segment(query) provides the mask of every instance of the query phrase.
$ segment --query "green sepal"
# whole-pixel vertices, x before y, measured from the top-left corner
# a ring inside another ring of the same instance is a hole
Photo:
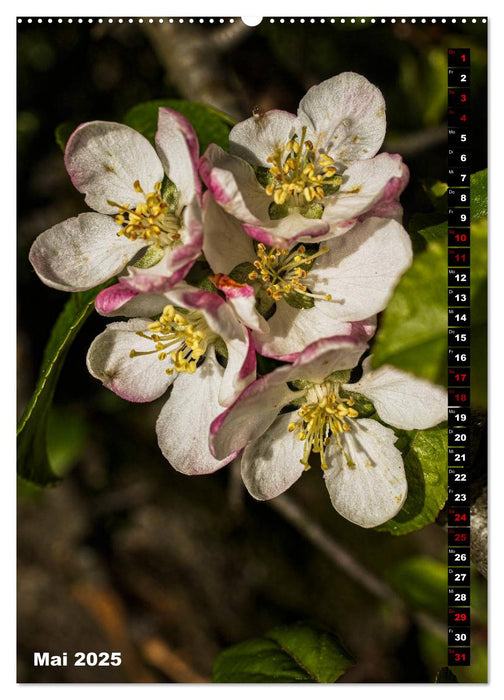
[[[324,208],[319,202],[314,201],[300,208],[299,209],[299,213],[304,217],[310,219],[321,219],[323,214]]]
[[[152,267],[158,263],[163,258],[164,254],[164,250],[161,246],[151,245],[147,247],[146,251],[142,257],[132,265],[134,267],[142,269],[146,269]]]
[[[247,261],[237,265],[233,268],[229,274],[229,276],[235,281],[242,284],[252,284],[248,274],[256,270],[252,262]]]
[[[178,205],[179,195],[178,189],[174,183],[166,176],[162,180],[161,194],[162,200],[168,204],[168,209],[170,213],[176,213]]]
[[[270,168],[262,166],[257,166],[254,168],[256,177],[260,185],[265,188],[270,184],[274,182],[275,178],[271,173]]]
[[[283,295],[285,300],[291,307],[301,309],[308,309],[314,306],[314,299],[302,293],[296,292],[295,291],[288,294]]]

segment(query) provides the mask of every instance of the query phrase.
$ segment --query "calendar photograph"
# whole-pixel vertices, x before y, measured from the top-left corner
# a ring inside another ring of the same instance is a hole
[[[487,168],[488,164],[487,17],[478,16],[277,16],[260,18],[138,15],[17,16],[17,684],[487,684]]]

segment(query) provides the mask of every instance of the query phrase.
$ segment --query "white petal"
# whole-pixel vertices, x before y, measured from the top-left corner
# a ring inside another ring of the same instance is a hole
[[[352,420],[352,430],[343,434],[341,438],[343,447],[356,466],[350,467],[340,449],[333,440],[326,450],[326,460],[330,466],[324,473],[325,481],[333,505],[340,515],[361,527],[368,528],[378,526],[396,515],[402,507],[407,495],[407,483],[401,454],[394,444],[396,438],[392,430],[383,426],[376,421],[368,419]]]
[[[351,369],[357,365],[360,358],[367,348],[367,337],[363,332],[363,328],[358,328],[353,336],[336,336],[319,340],[313,343],[304,350],[293,363],[291,371],[291,379],[299,379],[317,383],[322,383],[332,372]]]
[[[211,348],[202,365],[191,375],[184,373],[179,374],[170,395],[159,416],[156,426],[159,446],[164,456],[176,470],[188,475],[196,475],[212,473],[231,461],[236,455],[232,454],[221,460],[215,459],[209,450],[208,439],[211,421],[223,410],[218,400],[218,394],[224,371],[217,361]]]
[[[200,192],[200,186],[197,172],[199,157],[199,146],[197,137],[191,124],[181,115],[175,111],[167,108],[160,108],[158,116],[158,126],[155,138],[156,148],[166,174],[177,187],[179,197],[178,204],[179,211],[191,201],[195,194]]]
[[[120,272],[141,248],[145,247],[145,241],[132,241],[123,236],[116,236],[120,228],[111,217],[94,213],[84,213],[54,226],[38,236],[31,248],[29,256],[31,262],[41,280],[50,287],[66,291],[82,291],[93,287],[109,279]]]
[[[280,110],[271,110],[258,117],[252,117],[236,124],[231,131],[229,137],[231,154],[238,156],[251,164],[271,168],[271,163],[266,159],[278,150],[282,150],[287,143],[294,134],[298,126],[298,120],[293,114]]]
[[[221,385],[219,393],[219,401],[222,407],[228,406],[234,402],[245,388],[256,378],[256,361],[255,348],[249,333],[244,329],[244,335],[243,340],[231,340],[226,343],[228,354],[228,359]]]
[[[203,212],[204,228],[204,237],[203,250],[206,258],[214,273],[221,273],[228,274],[234,267],[244,262],[252,262],[256,256],[251,237],[245,233],[240,223],[219,205],[208,190],[204,196]]]
[[[310,138],[316,138],[315,144],[327,153],[344,163],[359,159],[370,158],[378,151],[384,139],[386,127],[385,105],[382,93],[364,77],[352,72],[344,72],[310,88],[300,103],[298,113],[300,122],[310,125]]]
[[[145,201],[143,194],[135,191],[133,185],[138,180],[145,193],[153,192],[155,182],[161,182],[164,174],[162,164],[154,149],[146,138],[134,129],[119,123],[100,121],[93,121],[81,125],[73,133],[68,141],[65,153],[65,165],[75,187],[86,196],[86,202],[94,210],[107,214],[116,213],[118,209],[108,203],[108,199],[120,205],[128,204],[132,206]]]
[[[225,210],[240,220],[252,224],[259,224],[264,221],[269,221],[269,207],[271,200],[257,180],[253,168],[245,161],[240,158],[231,155],[215,144],[211,144],[207,149],[201,160],[200,167],[201,177],[216,200]]]
[[[383,153],[370,160],[353,162],[343,174],[343,183],[337,193],[324,199],[324,209],[323,220],[328,222],[331,226],[331,233],[338,235],[340,228],[343,233],[348,229],[348,221],[364,213],[385,197],[389,190],[394,189],[393,185],[402,178],[404,169],[401,160],[386,153]]]
[[[176,375],[167,375],[165,369],[171,366],[171,358],[161,362],[156,353],[130,357],[131,350],[150,353],[154,348],[154,342],[138,336],[136,331],[145,331],[150,322],[149,318],[137,318],[129,321],[109,324],[104,332],[97,336],[90,346],[87,356],[87,366],[90,373],[116,394],[130,402],[149,402],[162,395],[173,381]]]
[[[421,378],[387,365],[375,370],[370,370],[370,358],[366,358],[363,363],[364,374],[358,382],[343,387],[350,392],[355,391],[369,398],[373,403],[381,419],[391,425],[405,430],[418,429],[422,430],[435,426],[447,419],[448,402],[447,391],[443,388]]]
[[[307,218],[298,213],[293,213],[281,219],[273,220],[265,219],[261,225],[246,223],[242,225],[248,235],[259,241],[271,246],[279,248],[290,248],[300,241],[304,241],[309,242],[313,239],[320,240],[326,239],[330,232],[330,227],[329,223],[323,220]]]
[[[304,470],[304,465],[299,461],[303,458],[304,442],[299,440],[294,433],[287,430],[293,415],[289,413],[278,417],[268,430],[259,438],[250,444],[244,451],[241,464],[243,481],[250,494],[258,500],[268,500],[279,495],[289,488],[300,477]]]
[[[405,270],[410,266],[412,258],[412,249],[409,236],[401,224],[393,220],[370,218],[357,225],[347,234],[327,242],[328,252],[318,258],[309,272],[305,282],[311,291],[319,293],[331,293],[332,301],[319,300],[317,304],[321,312],[341,321],[357,320],[366,318],[382,310],[386,305],[394,288]]]
[[[316,303],[313,308],[305,309],[292,308],[283,298],[276,302],[276,312],[267,320],[268,330],[263,333],[254,333],[254,339],[259,352],[264,355],[286,361],[294,361],[300,353],[315,341],[333,336],[352,335],[352,323],[339,321],[325,314]]]
[[[295,392],[290,390],[286,383],[292,378],[292,368],[286,365],[279,368],[255,381],[247,387],[236,401],[213,422],[211,427],[210,448],[217,458],[222,458],[245,447],[248,443],[262,435],[274,421],[283,406],[300,396],[300,392]]]

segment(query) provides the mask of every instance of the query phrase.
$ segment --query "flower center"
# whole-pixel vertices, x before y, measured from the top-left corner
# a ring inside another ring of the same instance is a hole
[[[308,459],[311,451],[315,452],[320,454],[322,470],[328,468],[325,456],[326,447],[334,440],[344,455],[349,467],[355,467],[354,463],[345,451],[341,443],[340,434],[351,430],[351,426],[347,420],[358,417],[358,413],[352,406],[356,403],[352,396],[344,399],[339,396],[338,386],[330,382],[320,385],[315,385],[307,394],[307,403],[301,406],[297,414],[299,418],[288,425],[289,432],[297,431],[297,437],[305,442],[303,458],[300,462],[305,465],[305,469],[309,469]]]
[[[144,195],[145,202],[138,203],[134,209],[128,204],[121,205],[109,200],[109,204],[118,208],[119,212],[113,220],[122,228],[117,232],[118,237],[122,235],[134,241],[140,238],[158,247],[163,247],[175,244],[180,238],[180,218],[170,212],[168,203],[163,200],[161,194],[162,182],[155,183],[154,192],[145,193],[137,179],[133,186],[135,191]]]
[[[257,247],[257,259],[252,263],[256,269],[248,274],[250,280],[260,280],[266,290],[267,294],[276,301],[295,292],[309,298],[316,299],[323,299],[328,301],[332,298],[330,294],[317,294],[309,291],[303,281],[307,276],[307,269],[315,259],[327,251],[328,247],[322,247],[315,253],[308,253],[305,246],[301,245],[292,251],[267,247],[260,242]]]
[[[133,349],[129,352],[131,358],[139,356],[157,353],[160,361],[166,360],[169,356],[173,363],[173,367],[168,368],[164,371],[170,375],[174,372],[187,372],[192,375],[196,370],[198,360],[204,355],[209,344],[218,338],[210,329],[201,313],[197,311],[188,312],[184,314],[178,313],[172,305],[167,305],[158,321],[153,322],[148,325],[146,331],[137,331],[137,335],[152,341],[154,345],[154,349],[150,351],[137,351]]]
[[[312,142],[306,139],[306,127],[303,127],[300,140],[296,134],[287,143],[283,148],[279,148],[270,155],[266,160],[272,164],[268,172],[273,178],[265,188],[266,193],[273,197],[275,204],[280,205],[288,204],[297,207],[302,207],[314,200],[321,201],[325,194],[331,193],[341,185],[342,179],[338,174],[332,157],[324,153],[316,153]]]

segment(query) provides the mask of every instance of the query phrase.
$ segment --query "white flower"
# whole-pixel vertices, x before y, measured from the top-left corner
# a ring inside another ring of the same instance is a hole
[[[407,483],[401,454],[394,444],[396,440],[393,430],[370,418],[360,417],[358,412],[362,396],[369,397],[383,422],[402,429],[427,429],[447,419],[447,391],[428,382],[388,366],[371,372],[368,358],[363,363],[364,376],[357,382],[349,385],[350,368],[355,366],[367,345],[352,338],[337,337],[317,342],[308,347],[293,364],[280,367],[249,385],[235,402],[212,423],[210,443],[212,451],[217,457],[242,450],[241,466],[244,483],[253,497],[263,500],[274,498],[290,487],[307,468],[311,451],[319,454],[326,484],[334,508],[344,517],[363,528],[374,527],[394,517],[403,506],[407,493]]]
[[[323,240],[347,232],[364,213],[375,208],[378,216],[400,215],[395,201],[408,181],[408,170],[398,155],[382,154],[375,156],[383,141],[386,127],[385,106],[381,91],[360,75],[347,71],[310,88],[300,103],[297,116],[280,110],[272,110],[239,123],[230,132],[230,155],[212,143],[202,157],[200,171],[203,180],[221,206],[239,220],[249,235],[269,246],[288,249],[298,241]]]
[[[171,393],[159,416],[156,427],[159,445],[163,454],[175,469],[186,474],[212,473],[233,459],[233,453],[217,460],[212,456],[208,447],[209,428],[212,421],[255,377],[256,357],[248,332],[238,320],[230,306],[216,294],[181,283],[167,292],[139,295],[120,309],[122,315],[135,317],[125,322],[112,323],[93,342],[88,352],[87,363],[90,373],[118,395],[131,402],[145,402],[157,399],[172,385]],[[228,355],[226,369],[219,362],[215,352]],[[155,316],[160,316],[156,322],[150,319]]]
[[[208,191],[203,199],[203,216],[205,229],[204,252],[212,270],[226,276],[217,280],[218,286],[228,297],[243,322],[253,330],[256,347],[261,354],[291,362],[310,344],[320,339],[337,335],[355,335],[360,327],[365,339],[370,337],[375,329],[374,315],[384,309],[401,275],[411,265],[412,251],[410,239],[402,225],[393,219],[370,217],[355,225],[350,234],[329,240],[319,246],[300,244],[290,250],[255,243],[251,237],[244,233],[239,223],[216,204]],[[255,294],[259,308],[267,310],[267,321],[248,303],[241,309],[242,298],[247,299]],[[230,277],[246,285],[228,287]]]
[[[65,153],[65,165],[75,187],[86,196],[86,203],[97,213],[84,213],[54,226],[37,237],[30,250],[30,260],[41,280],[47,285],[62,290],[79,291],[91,288],[119,274],[130,261],[136,263],[144,275],[164,276],[166,288],[183,279],[201,251],[202,233],[200,205],[201,187],[197,176],[198,142],[193,128],[182,116],[170,109],[160,108],[155,150],[146,138],[132,128],[118,123],[98,121],[83,124],[70,136]]]

